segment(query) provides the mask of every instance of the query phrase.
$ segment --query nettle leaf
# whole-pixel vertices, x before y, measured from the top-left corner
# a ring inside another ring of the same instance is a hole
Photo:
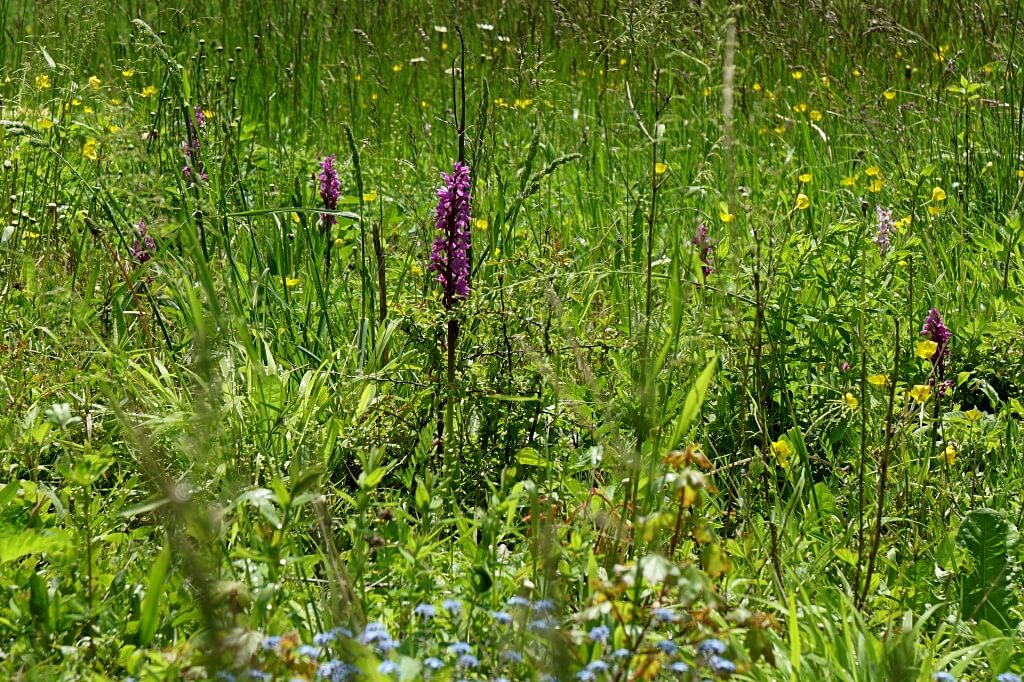
[[[970,511],[961,523],[957,536],[957,543],[966,549],[970,561],[959,579],[961,594],[961,612],[963,618],[978,621],[986,620],[1007,632],[1016,627],[1017,620],[1010,612],[1011,605],[1015,603],[1012,595],[1013,553],[1017,540],[1017,530],[1004,513],[986,508]]]

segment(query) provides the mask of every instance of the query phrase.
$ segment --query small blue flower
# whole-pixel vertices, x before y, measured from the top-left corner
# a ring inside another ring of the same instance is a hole
[[[673,640],[666,639],[658,642],[655,645],[658,650],[667,655],[673,655],[677,653],[678,647]]]
[[[532,621],[527,625],[528,630],[540,632],[557,629],[557,622],[549,616],[546,616]]]
[[[471,653],[472,651],[472,647],[469,643],[460,641],[452,644],[448,648],[449,652],[459,656]]]
[[[996,677],[996,682],[1021,682],[1021,677],[1015,674],[1008,672],[1006,672],[1001,674]]]
[[[526,598],[519,595],[515,595],[510,597],[507,603],[509,607],[516,607],[525,608],[530,606],[530,601]]]
[[[652,613],[654,618],[662,622],[675,622],[678,618],[677,614],[669,608],[657,608]]]
[[[632,650],[624,648],[619,648],[614,651],[612,656],[619,659],[632,657]]]
[[[374,645],[375,649],[378,653],[385,654],[399,647],[399,642],[389,636],[380,639]]]
[[[736,666],[733,662],[718,655],[715,655],[710,658],[709,666],[714,674],[722,676],[729,676],[735,672],[736,672]]]
[[[511,624],[513,620],[512,615],[504,611],[493,611],[491,615],[495,622],[501,625],[507,625]]]
[[[507,663],[516,664],[520,663],[524,660],[522,654],[516,651],[510,650],[506,650],[501,653],[500,658]]]
[[[673,673],[678,674],[684,674],[689,672],[690,668],[685,662],[681,661],[676,661],[668,666],[668,670]]]
[[[460,615],[462,611],[462,604],[459,600],[451,599],[447,599],[442,602],[442,607],[453,617]]]
[[[262,648],[266,650],[275,650],[280,644],[282,638],[279,636],[268,636],[263,639],[261,644]]]
[[[610,668],[608,663],[600,659],[595,659],[587,664],[586,668],[592,672],[597,673],[602,673],[607,672]]]
[[[941,672],[934,673],[932,677],[933,682],[956,682],[956,678],[950,673],[945,671],[939,671]]]
[[[457,664],[461,668],[474,668],[478,667],[480,663],[478,657],[468,653],[459,657]]]
[[[439,670],[445,666],[444,662],[440,659],[436,657],[429,657],[423,661],[424,666],[430,670],[435,671]]]
[[[334,640],[336,637],[332,630],[328,632],[318,633],[314,635],[313,640],[314,644],[321,647],[325,646]]]
[[[377,669],[378,672],[383,675],[390,675],[397,674],[400,669],[399,665],[395,662],[390,660],[385,660],[380,663]]]
[[[510,682],[509,678],[503,676],[499,676],[499,677],[493,679],[492,682]]]
[[[349,629],[342,626],[338,626],[329,631],[337,638],[352,639],[353,633]]]
[[[547,613],[553,611],[555,606],[553,600],[549,599],[540,599],[533,606],[534,613]]]
[[[431,604],[427,603],[421,603],[415,607],[414,612],[416,615],[426,619],[431,619],[435,617],[437,612],[435,607]]]
[[[605,625],[600,625],[591,629],[588,634],[589,639],[593,642],[598,642],[605,643],[608,639],[610,635],[610,628]]]
[[[726,645],[720,640],[716,638],[711,638],[704,640],[697,645],[697,653],[703,656],[708,657],[715,655],[722,655],[726,650]]]
[[[251,680],[268,682],[272,679],[272,675],[269,673],[261,671],[257,669],[250,669],[247,674],[249,679]]]
[[[578,671],[575,675],[575,679],[581,682],[594,682],[596,679],[596,675],[590,670],[585,669]]]
[[[298,655],[311,658],[319,658],[323,650],[318,647],[306,644],[298,646],[297,651]]]

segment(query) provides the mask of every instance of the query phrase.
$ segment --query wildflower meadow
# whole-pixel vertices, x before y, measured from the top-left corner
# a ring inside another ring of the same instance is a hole
[[[0,0],[0,681],[681,681],[1020,682],[1024,669],[1024,284],[1021,222],[1024,166],[1024,2],[720,0],[221,1]]]

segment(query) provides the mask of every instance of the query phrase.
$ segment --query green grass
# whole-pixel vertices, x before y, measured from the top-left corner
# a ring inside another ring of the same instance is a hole
[[[607,680],[713,677],[700,643],[716,637],[740,680],[929,680],[940,670],[971,681],[1024,670],[1020,558],[1024,349],[1019,202],[1024,188],[1024,110],[1019,3],[841,3],[822,11],[799,3],[465,3],[227,3],[0,2],[0,466],[0,672],[11,680],[201,680],[258,669],[282,679],[324,679],[329,659],[362,667],[364,679],[386,679],[381,660],[395,661],[401,680],[429,676],[424,661],[438,655],[446,666],[431,679],[570,679],[598,658],[610,664]],[[428,265],[440,177],[458,157],[452,69],[460,57],[459,26],[465,38],[466,155],[473,177],[473,293],[449,314]],[[934,376],[920,330],[933,306],[954,334],[943,378]],[[325,155],[336,154],[341,183],[337,226],[323,228],[317,173]],[[875,243],[877,207],[891,210],[899,228],[884,256]],[[381,622],[400,644],[384,654],[364,629]],[[460,670],[450,643],[467,641],[480,666]],[[317,659],[297,648],[343,627]],[[707,226],[713,271],[704,277],[698,225]],[[138,259],[141,220],[156,242],[149,260]],[[203,110],[198,154],[183,149]],[[445,345],[449,319],[461,329],[452,357]],[[433,620],[416,613],[423,602],[437,607]]]

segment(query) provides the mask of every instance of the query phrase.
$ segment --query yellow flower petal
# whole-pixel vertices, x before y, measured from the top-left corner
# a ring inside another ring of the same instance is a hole
[[[824,115],[821,111],[817,110],[810,110],[809,117],[812,121],[817,122],[822,120]]]
[[[129,79],[134,76],[135,72],[135,71],[133,68],[122,70],[121,74],[124,78]]]
[[[668,165],[662,162],[657,162],[654,168],[655,174],[660,175],[664,174],[668,169]]]
[[[810,200],[808,196],[803,193],[798,193],[796,200],[796,205],[797,209],[802,210],[807,209],[810,205]]]
[[[915,345],[915,354],[922,359],[929,359],[933,357],[938,349],[938,345],[935,341],[929,340],[922,340]]]
[[[875,177],[872,181],[869,186],[869,190],[873,193],[879,193],[882,189],[884,185],[884,179],[880,177]]]
[[[771,443],[771,450],[776,459],[779,466],[785,469],[789,467],[789,463],[788,460],[792,453],[792,451],[788,443],[783,439],[779,439],[779,440]]]
[[[873,165],[866,168],[864,172],[866,176],[871,177],[875,177],[880,175],[880,169],[877,165]]]
[[[909,393],[910,397],[919,404],[925,403],[931,397],[931,386],[926,384],[917,384]]]
[[[725,210],[720,210],[719,214],[719,218],[721,222],[725,223],[729,223],[733,221],[735,217],[732,213]]]
[[[147,85],[141,90],[140,95],[141,97],[146,98],[156,94],[157,90],[155,86],[151,85]]]
[[[375,192],[371,192],[369,193],[364,193],[362,198],[364,202],[369,203],[374,202],[378,198],[378,194]]]
[[[800,175],[799,174],[798,179],[800,183],[806,184],[811,182],[813,178],[811,173],[804,173]]]
[[[851,410],[855,410],[858,406],[859,402],[855,396],[851,393],[847,392],[844,396],[843,400],[847,407]]]
[[[975,408],[972,408],[964,413],[964,415],[968,420],[973,422],[980,420],[982,416],[982,412]]]
[[[285,282],[287,288],[294,288],[302,281],[298,278],[292,277],[286,277]]]
[[[893,101],[896,97],[896,93],[893,89],[889,89],[883,92],[883,96],[886,101]]]
[[[97,139],[89,138],[83,146],[82,153],[85,158],[95,161],[98,157],[97,151],[98,143]]]
[[[800,70],[795,70],[791,72],[791,77],[795,80],[801,80],[803,77],[803,72]]]
[[[946,193],[943,188],[939,187],[934,187],[932,191],[932,202],[940,202],[944,201],[947,197]]]
[[[857,180],[857,176],[848,176],[843,178],[840,182],[841,185],[845,187],[850,187],[855,185]]]
[[[939,455],[939,458],[948,466],[953,465],[955,461],[957,452],[954,444],[950,443]]]
[[[47,74],[40,74],[35,77],[35,85],[38,90],[47,89],[51,87],[51,80]]]
[[[875,374],[867,377],[867,381],[873,386],[880,388],[885,386],[888,382],[888,376],[880,374]]]

